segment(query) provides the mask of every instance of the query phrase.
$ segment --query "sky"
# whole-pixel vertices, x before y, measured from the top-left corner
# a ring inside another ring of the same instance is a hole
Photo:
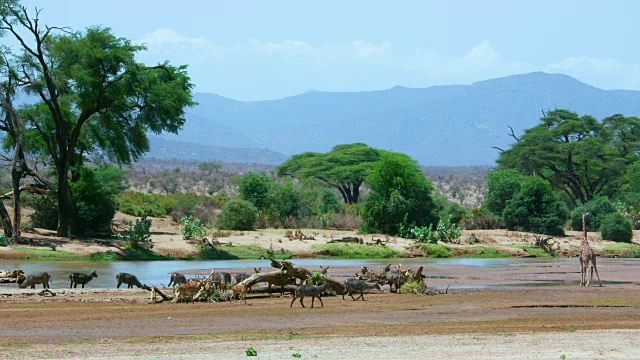
[[[186,64],[196,91],[211,93],[238,100],[249,101],[283,98],[309,91],[363,91],[387,89],[394,86],[419,87],[454,84],[470,84],[476,81],[535,71],[567,74],[598,88],[640,90],[640,22],[634,18],[640,13],[640,1],[545,0],[527,1],[512,0],[382,1],[310,1],[114,0],[98,1],[76,0],[22,0],[30,8],[41,8],[40,21],[51,26],[67,26],[74,30],[82,30],[92,26],[110,27],[116,35],[147,45],[147,50],[138,54],[138,59],[148,64],[155,64],[167,60],[175,65]]]

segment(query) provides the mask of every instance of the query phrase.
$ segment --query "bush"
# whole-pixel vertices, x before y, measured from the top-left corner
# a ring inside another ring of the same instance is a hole
[[[564,235],[563,227],[568,217],[568,211],[564,205],[553,192],[549,183],[541,178],[535,177],[529,177],[522,182],[520,190],[512,199],[508,200],[502,216],[506,226],[510,230],[526,231],[557,236]]]
[[[457,203],[453,202],[447,202],[440,214],[440,218],[450,218],[451,223],[459,226],[462,222],[464,220],[471,216],[470,211],[466,208]]]
[[[461,226],[463,229],[470,230],[484,230],[499,229],[501,226],[500,217],[491,213],[487,212],[482,209],[473,209],[468,216],[462,221]]]
[[[223,208],[217,219],[217,225],[220,229],[233,230],[253,230],[258,216],[258,210],[251,202],[244,200],[230,200]]]
[[[618,242],[630,242],[633,236],[632,225],[630,221],[618,213],[614,213],[608,215],[602,219],[602,222],[600,228],[601,235],[603,239],[610,240]]]
[[[140,219],[135,221],[135,226],[130,220],[128,223],[128,228],[122,234],[118,234],[118,238],[126,243],[126,246],[133,249],[148,248],[152,248],[153,246],[151,240],[150,232],[151,220],[146,218],[146,215]]]
[[[0,234],[0,246],[4,247],[8,246],[8,239],[3,235],[5,234]]]
[[[33,209],[34,211],[30,216],[30,222],[33,227],[41,228],[51,230],[57,230],[57,212],[58,214],[56,195],[54,191],[52,191],[43,196],[39,195],[29,195],[23,196],[23,203]]]
[[[194,238],[199,239],[203,238],[207,232],[207,227],[201,223],[200,219],[190,216],[186,216],[181,219],[181,221],[184,225],[180,227],[180,230],[184,240],[189,240]]]
[[[571,212],[571,229],[575,231],[582,231],[582,212],[589,212],[586,223],[587,227],[587,231],[598,231],[600,228],[602,220],[609,215],[616,212],[616,209],[613,203],[606,197],[597,197],[588,202],[583,205],[576,208]]]
[[[117,196],[116,199],[118,206],[120,212],[137,217],[147,216],[158,217],[164,217],[166,214],[166,209],[157,201],[157,197],[139,192],[125,192]]]
[[[459,238],[461,235],[461,230],[456,224],[451,221],[452,216],[450,214],[449,217],[443,220],[441,219],[438,223],[437,230],[436,228],[438,240],[447,243]]]
[[[499,170],[494,170],[486,174],[485,178],[487,182],[487,191],[483,205],[483,209],[495,215],[501,216],[507,204],[507,201],[511,199],[519,192],[524,176],[518,171],[514,169],[501,169]]]
[[[80,177],[78,181],[70,184],[70,217],[69,221],[71,232],[77,236],[87,236],[111,234],[111,223],[116,211],[115,195],[121,190],[126,172],[115,167],[106,165],[104,165],[94,168],[80,168]]]

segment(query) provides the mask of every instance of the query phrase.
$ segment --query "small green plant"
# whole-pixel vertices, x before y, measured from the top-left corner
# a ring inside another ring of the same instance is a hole
[[[8,239],[3,235],[5,234],[0,234],[0,246],[6,247],[7,245],[8,247]]]
[[[252,347],[250,347],[245,350],[246,357],[247,356],[257,356],[258,354],[256,349]]]
[[[153,247],[151,240],[150,232],[151,220],[146,218],[144,215],[141,219],[135,221],[135,226],[130,220],[128,223],[128,228],[123,232],[125,233],[118,234],[118,238],[126,243],[127,246],[133,249],[145,248],[149,249]]]
[[[307,282],[308,284],[313,285],[322,285],[324,282],[324,275],[318,271],[315,271],[309,278]]]
[[[457,239],[461,236],[461,229],[455,224],[451,220],[453,215],[449,215],[446,219],[439,221],[438,225],[436,230],[438,235],[438,240],[444,242],[452,242]]]
[[[194,217],[190,215],[181,218],[181,221],[184,225],[180,227],[180,230],[184,240],[199,239],[205,236],[207,232],[207,227],[201,223],[200,219]]]
[[[293,352],[292,357],[296,358],[300,358],[303,356],[299,353],[294,353]]]

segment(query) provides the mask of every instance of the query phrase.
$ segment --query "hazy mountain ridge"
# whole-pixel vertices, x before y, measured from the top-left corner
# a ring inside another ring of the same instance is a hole
[[[582,114],[590,114],[600,119],[615,113],[621,113],[629,116],[640,114],[640,92],[624,90],[602,90],[581,82],[567,75],[536,72],[477,82],[471,85],[436,86],[427,88],[408,88],[398,86],[387,90],[339,93],[312,91],[283,99],[251,102],[237,101],[210,94],[196,94],[195,98],[199,105],[189,110],[185,128],[177,138],[183,141],[211,145],[215,142],[228,146],[267,148],[284,154],[294,154],[309,151],[327,151],[337,144],[363,142],[375,147],[407,153],[424,165],[491,165],[499,154],[492,146],[506,148],[514,140],[508,136],[508,124],[519,134],[536,124],[544,111],[556,108],[567,108]]]

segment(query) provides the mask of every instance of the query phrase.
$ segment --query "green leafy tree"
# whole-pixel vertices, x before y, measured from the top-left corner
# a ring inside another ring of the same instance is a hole
[[[278,176],[290,175],[303,181],[312,180],[318,180],[327,185],[336,188],[342,196],[345,203],[353,204],[359,202],[360,192],[360,187],[380,156],[381,151],[370,147],[362,143],[336,145],[330,152],[326,153],[307,152],[293,156],[277,168]]]
[[[142,45],[134,45],[127,39],[116,37],[109,28],[91,27],[83,32],[64,32],[55,27],[44,26],[37,17],[33,18],[24,6],[13,5],[0,15],[0,29],[12,35],[21,51],[14,59],[21,71],[19,80],[27,93],[37,96],[40,102],[24,109],[25,117],[44,145],[43,152],[49,156],[57,174],[58,186],[58,236],[68,237],[69,217],[69,175],[72,168],[78,169],[89,155],[104,155],[119,163],[128,164],[149,150],[148,132],[159,133],[165,131],[176,133],[184,123],[184,108],[192,105],[191,83],[184,66],[175,67],[166,62],[155,66],[147,66],[136,61],[135,55],[146,48]]]
[[[264,174],[249,174],[236,179],[239,183],[239,193],[241,198],[250,202],[261,211],[268,209],[272,204],[272,198],[274,190],[278,185],[273,179]]]
[[[197,167],[201,172],[207,176],[212,175],[210,174],[220,171],[224,165],[220,162],[208,161],[207,162],[203,162],[198,164]]]
[[[362,231],[367,232],[379,232],[392,235],[398,234],[401,226],[405,223],[420,227],[438,223],[437,213],[438,209],[432,196],[433,186],[421,171],[415,160],[404,154],[392,152],[384,152],[376,163],[366,181],[371,191],[364,200],[362,216],[363,220]]]
[[[549,183],[545,180],[538,177],[528,177],[522,182],[520,190],[513,198],[507,201],[507,205],[502,213],[503,220],[509,230],[527,231],[551,235],[564,235],[563,227],[569,215],[565,205],[562,203],[554,193]]]
[[[237,230],[253,230],[258,216],[258,210],[250,201],[235,199],[230,201],[223,206],[222,210],[217,219],[217,224],[220,229]]]
[[[540,124],[527,130],[510,149],[501,152],[498,162],[502,167],[516,169],[528,175],[536,175],[548,181],[554,189],[561,190],[574,205],[584,204],[598,195],[609,195],[614,191],[617,179],[624,173],[626,165],[637,159],[638,142],[634,136],[640,132],[640,122],[635,118],[626,118],[620,114],[607,118],[601,123],[589,115],[581,116],[568,110],[558,109],[549,112],[542,118]]]
[[[181,180],[180,169],[181,168],[177,167],[170,171],[166,170],[153,174],[149,182],[150,186],[156,188],[160,188],[168,194],[172,194],[178,191]]]
[[[512,169],[497,169],[486,174],[485,178],[487,182],[487,193],[483,204],[483,208],[496,215],[501,215],[506,205],[507,201],[511,199],[520,189],[520,183],[524,180],[524,176],[518,170]]]
[[[571,213],[570,222],[572,231],[581,231],[583,228],[582,217],[582,213],[585,212],[589,213],[587,224],[587,231],[598,231],[601,225],[602,220],[607,216],[613,213],[617,212],[615,205],[606,197],[597,197],[586,203],[576,208]]]

